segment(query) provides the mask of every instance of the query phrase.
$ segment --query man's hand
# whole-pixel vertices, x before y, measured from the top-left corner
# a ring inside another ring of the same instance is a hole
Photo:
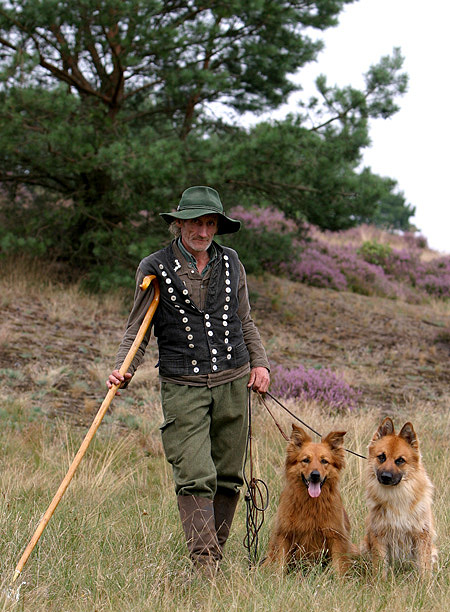
[[[121,385],[132,378],[132,374],[128,372],[123,375],[120,374],[119,370],[114,370],[109,376],[106,382],[106,385],[110,390],[113,385]],[[116,395],[120,395],[120,391],[116,391]]]
[[[251,369],[249,378],[248,387],[252,388],[253,391],[257,391],[264,394],[268,390],[270,382],[270,375],[268,370],[264,367],[256,367]]]

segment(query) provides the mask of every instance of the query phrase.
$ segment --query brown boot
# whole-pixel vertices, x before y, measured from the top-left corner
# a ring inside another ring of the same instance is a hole
[[[213,503],[214,507],[215,523],[216,530],[218,541],[221,551],[223,551],[224,546],[228,538],[230,530],[239,498],[239,493],[225,493],[221,491],[217,491]]]
[[[195,567],[208,577],[213,577],[217,572],[218,564],[222,557],[221,549],[218,542],[215,525],[213,501],[206,498],[189,495],[179,495],[177,497],[180,516],[186,539],[188,549],[190,557]]]

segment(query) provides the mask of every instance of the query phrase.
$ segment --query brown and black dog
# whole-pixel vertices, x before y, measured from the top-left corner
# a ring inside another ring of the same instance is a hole
[[[418,439],[411,422],[405,423],[397,435],[392,421],[389,417],[384,419],[376,431],[369,445],[369,453],[366,486],[368,513],[366,521],[366,531],[362,551],[370,553],[375,569],[381,568],[385,577],[391,561],[412,559],[416,561],[419,571],[422,576],[430,573],[433,563],[437,557],[437,550],[434,545],[435,535],[432,511],[432,502],[433,486],[422,463]]]
[[[285,466],[286,485],[282,491],[266,558],[262,565],[276,564],[280,567],[288,569],[306,561],[313,562],[331,560],[332,565],[340,575],[345,574],[351,563],[351,557],[359,552],[350,540],[350,523],[342,502],[338,487],[340,473],[345,465],[343,443],[344,432],[330,432],[320,443],[314,443],[310,437],[302,428],[292,425],[292,434],[288,445]]]

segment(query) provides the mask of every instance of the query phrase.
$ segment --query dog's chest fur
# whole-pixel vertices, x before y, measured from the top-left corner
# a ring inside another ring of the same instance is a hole
[[[433,533],[431,506],[432,485],[425,472],[421,471],[414,479],[402,481],[396,486],[387,486],[380,484],[372,473],[367,490],[367,502],[369,513],[367,520],[368,529],[376,537],[384,541],[392,558],[409,558],[414,552],[414,548],[418,536],[424,532]]]

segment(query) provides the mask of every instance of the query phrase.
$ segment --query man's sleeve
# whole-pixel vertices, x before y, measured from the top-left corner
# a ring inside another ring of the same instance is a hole
[[[270,372],[270,365],[264,348],[261,339],[259,331],[252,318],[247,285],[245,269],[240,261],[240,276],[238,294],[239,303],[238,310],[238,315],[241,321],[245,343],[250,355],[250,367],[266,367]]]
[[[144,275],[139,267],[136,273],[136,286],[133,306],[129,315],[125,332],[118,350],[115,363],[115,369],[119,369],[123,362],[135,338],[147,311],[154,296],[154,289],[152,284],[145,292],[140,289],[140,285],[143,281]],[[142,363],[147,345],[150,338],[152,325],[150,325],[138,350],[129,369],[130,374],[134,374],[138,366]]]

